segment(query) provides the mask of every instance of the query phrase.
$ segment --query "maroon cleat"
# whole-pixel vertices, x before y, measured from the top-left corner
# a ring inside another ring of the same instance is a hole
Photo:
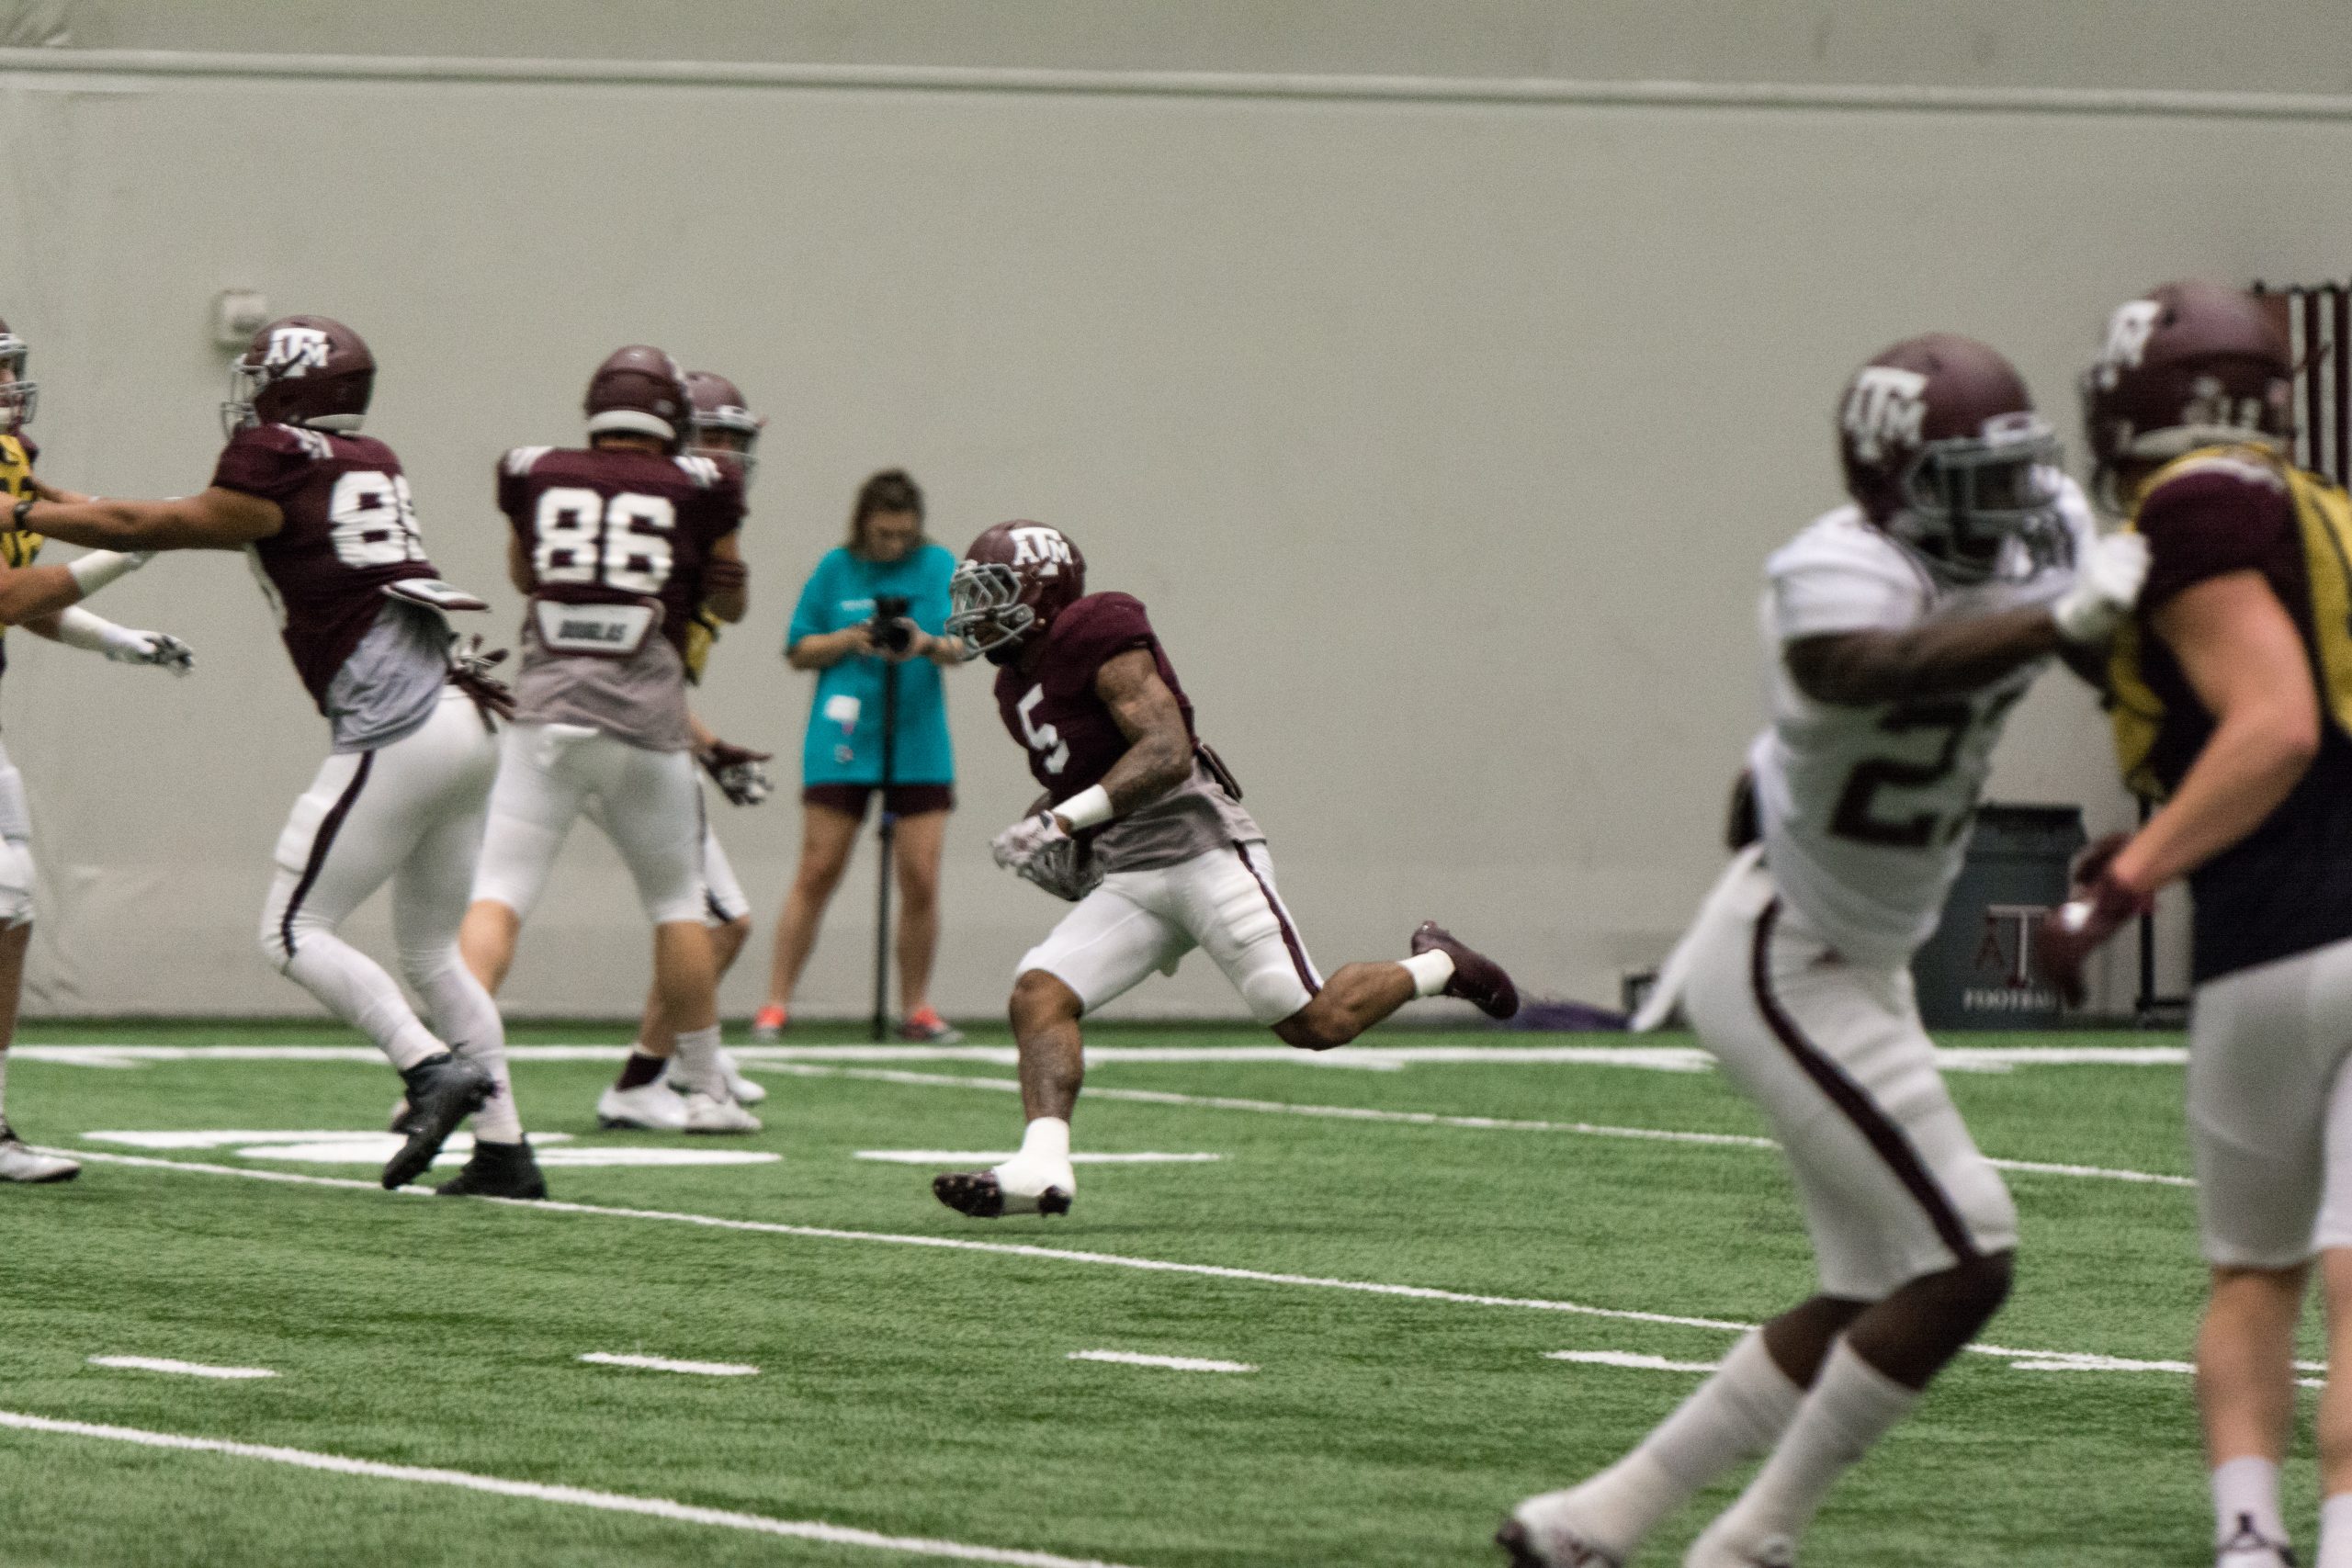
[[[1433,950],[1442,950],[1453,959],[1455,972],[1444,987],[1443,995],[1471,1001],[1488,1016],[1499,1020],[1510,1019],[1519,1010],[1520,1001],[1514,983],[1498,964],[1474,950],[1432,921],[1425,920],[1413,933],[1410,945],[1415,955]]]

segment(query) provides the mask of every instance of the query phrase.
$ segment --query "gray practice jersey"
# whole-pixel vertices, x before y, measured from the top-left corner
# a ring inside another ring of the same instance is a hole
[[[424,605],[390,597],[384,599],[376,619],[329,681],[322,705],[332,726],[333,750],[337,752],[364,751],[393,743],[422,727],[435,710],[448,678],[451,630],[442,614]]]
[[[522,660],[515,685],[516,718],[524,722],[587,725],[634,745],[665,752],[690,750],[692,743],[683,658],[666,637],[649,636],[635,652],[624,658],[558,655],[546,647],[535,617],[526,621]]]

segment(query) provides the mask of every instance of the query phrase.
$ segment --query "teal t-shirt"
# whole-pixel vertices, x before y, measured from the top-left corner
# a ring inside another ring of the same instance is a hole
[[[927,633],[943,636],[950,606],[949,585],[957,558],[943,546],[926,543],[900,562],[876,564],[838,547],[822,558],[803,589],[787,631],[786,649],[808,636],[836,632],[872,618],[877,595],[893,594],[910,600],[910,617]],[[803,784],[876,784],[880,781],[884,660],[860,655],[820,672],[804,744]],[[955,777],[941,668],[926,659],[899,664],[899,722],[893,776],[898,783],[950,784]]]

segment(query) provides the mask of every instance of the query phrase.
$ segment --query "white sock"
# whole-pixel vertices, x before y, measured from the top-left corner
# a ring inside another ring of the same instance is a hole
[[[720,1026],[715,1023],[707,1028],[678,1032],[673,1065],[667,1075],[673,1084],[682,1094],[698,1089],[725,1098],[724,1079],[716,1060],[720,1040]]]
[[[1815,1382],[1770,1459],[1734,1505],[1705,1534],[1717,1540],[1747,1546],[1778,1535],[1793,1541],[1806,1527],[1835,1483],[1911,1411],[1921,1395],[1867,1364],[1842,1337],[1834,1345]]]
[[[420,1021],[398,985],[381,966],[322,926],[298,927],[295,952],[282,970],[338,1017],[368,1035],[397,1069],[404,1071],[448,1048]]]
[[[421,959],[403,958],[403,967],[412,985],[425,1002],[437,1035],[488,1072],[493,1080],[493,1093],[473,1115],[473,1128],[479,1140],[510,1144],[521,1141],[523,1134],[507,1065],[503,1019],[489,994],[467,969],[453,941],[441,953]]]
[[[1574,1488],[1553,1495],[1564,1524],[1613,1556],[1627,1559],[1655,1527],[1700,1491],[1740,1463],[1770,1450],[1791,1424],[1804,1394],[1773,1362],[1758,1332],[1743,1337],[1718,1369],[1624,1458]]]
[[[1455,966],[1452,955],[1437,948],[1398,962],[1415,980],[1416,997],[1425,998],[1441,994],[1454,974]]]
[[[2340,1493],[2324,1499],[2321,1506],[2319,1553],[2315,1568],[2352,1568],[2352,1493]]]
[[[2279,1468],[2277,1462],[2259,1456],[2247,1456],[2228,1461],[2211,1470],[2211,1483],[2216,1522],[2215,1540],[2217,1550],[2226,1547],[2249,1527],[2263,1540],[2283,1546],[2289,1540],[2279,1499]]]
[[[1021,1147],[1014,1158],[1025,1163],[1068,1164],[1070,1145],[1070,1127],[1066,1118],[1040,1117],[1027,1122]]]

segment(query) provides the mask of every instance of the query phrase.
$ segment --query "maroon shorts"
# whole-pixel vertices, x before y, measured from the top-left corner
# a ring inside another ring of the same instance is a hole
[[[893,816],[902,818],[952,810],[955,803],[952,785],[931,784],[891,784],[887,793],[886,809]],[[879,786],[859,784],[835,784],[805,786],[801,795],[805,805],[825,807],[864,821],[870,799]]]

